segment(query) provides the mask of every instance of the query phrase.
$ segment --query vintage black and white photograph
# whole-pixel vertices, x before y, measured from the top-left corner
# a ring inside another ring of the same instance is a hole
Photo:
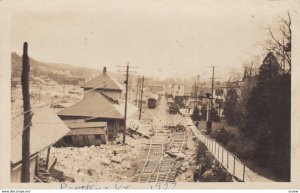
[[[128,0],[124,1],[114,0],[110,1],[82,0],[69,1],[61,0],[24,0],[11,2],[11,41],[10,132],[9,166],[11,183],[57,183],[66,188],[74,183],[135,183],[147,185],[153,183],[166,185],[170,188],[176,188],[176,184],[188,182],[195,184],[208,183],[213,187],[215,182],[242,183],[269,182],[292,182],[291,159],[292,155],[291,130],[291,81],[293,54],[293,25],[298,22],[297,1],[288,0],[242,1],[231,0],[147,1]]]

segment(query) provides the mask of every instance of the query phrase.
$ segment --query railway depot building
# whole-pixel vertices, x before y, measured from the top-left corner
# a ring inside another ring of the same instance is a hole
[[[68,125],[71,130],[64,138],[61,142],[75,146],[87,146],[104,144],[115,139],[124,128],[124,113],[125,103],[121,99],[121,95],[124,88],[108,74],[104,66],[103,72],[97,77],[89,81],[82,86],[81,86],[84,90],[84,98],[80,101],[58,112],[59,117]],[[128,103],[127,108],[127,117],[129,117],[139,110],[134,106]]]

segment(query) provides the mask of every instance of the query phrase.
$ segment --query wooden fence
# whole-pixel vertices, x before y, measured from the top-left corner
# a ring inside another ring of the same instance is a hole
[[[237,181],[246,182],[251,182],[253,181],[250,177],[247,171],[251,170],[245,166],[245,164],[234,155],[232,153],[228,151],[220,144],[213,139],[201,132],[193,125],[191,120],[189,119],[188,121],[188,125],[194,134],[197,138],[199,140],[205,144],[208,149],[214,156],[223,166],[223,167],[227,169],[228,172],[234,176]]]

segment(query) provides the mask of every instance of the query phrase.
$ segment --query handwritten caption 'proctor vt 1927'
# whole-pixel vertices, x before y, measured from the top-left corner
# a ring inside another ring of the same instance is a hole
[[[155,183],[143,184],[143,186],[142,187],[134,184],[118,183],[110,185],[93,184],[89,183],[81,185],[72,184],[62,183],[60,185],[60,189],[68,189],[87,190],[92,190],[111,189],[119,190],[136,189],[142,189],[140,188],[147,189],[159,189],[164,190],[171,189],[175,189],[176,185],[176,183],[174,182],[169,182],[171,183],[166,182],[163,182],[159,183]]]

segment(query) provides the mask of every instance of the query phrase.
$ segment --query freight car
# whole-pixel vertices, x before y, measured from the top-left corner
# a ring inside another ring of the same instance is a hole
[[[151,109],[155,109],[157,105],[157,100],[154,98],[149,98],[148,101],[148,108]]]
[[[158,96],[156,95],[149,97],[147,102],[148,104],[148,108],[151,109],[155,109],[157,105],[158,100]]]

